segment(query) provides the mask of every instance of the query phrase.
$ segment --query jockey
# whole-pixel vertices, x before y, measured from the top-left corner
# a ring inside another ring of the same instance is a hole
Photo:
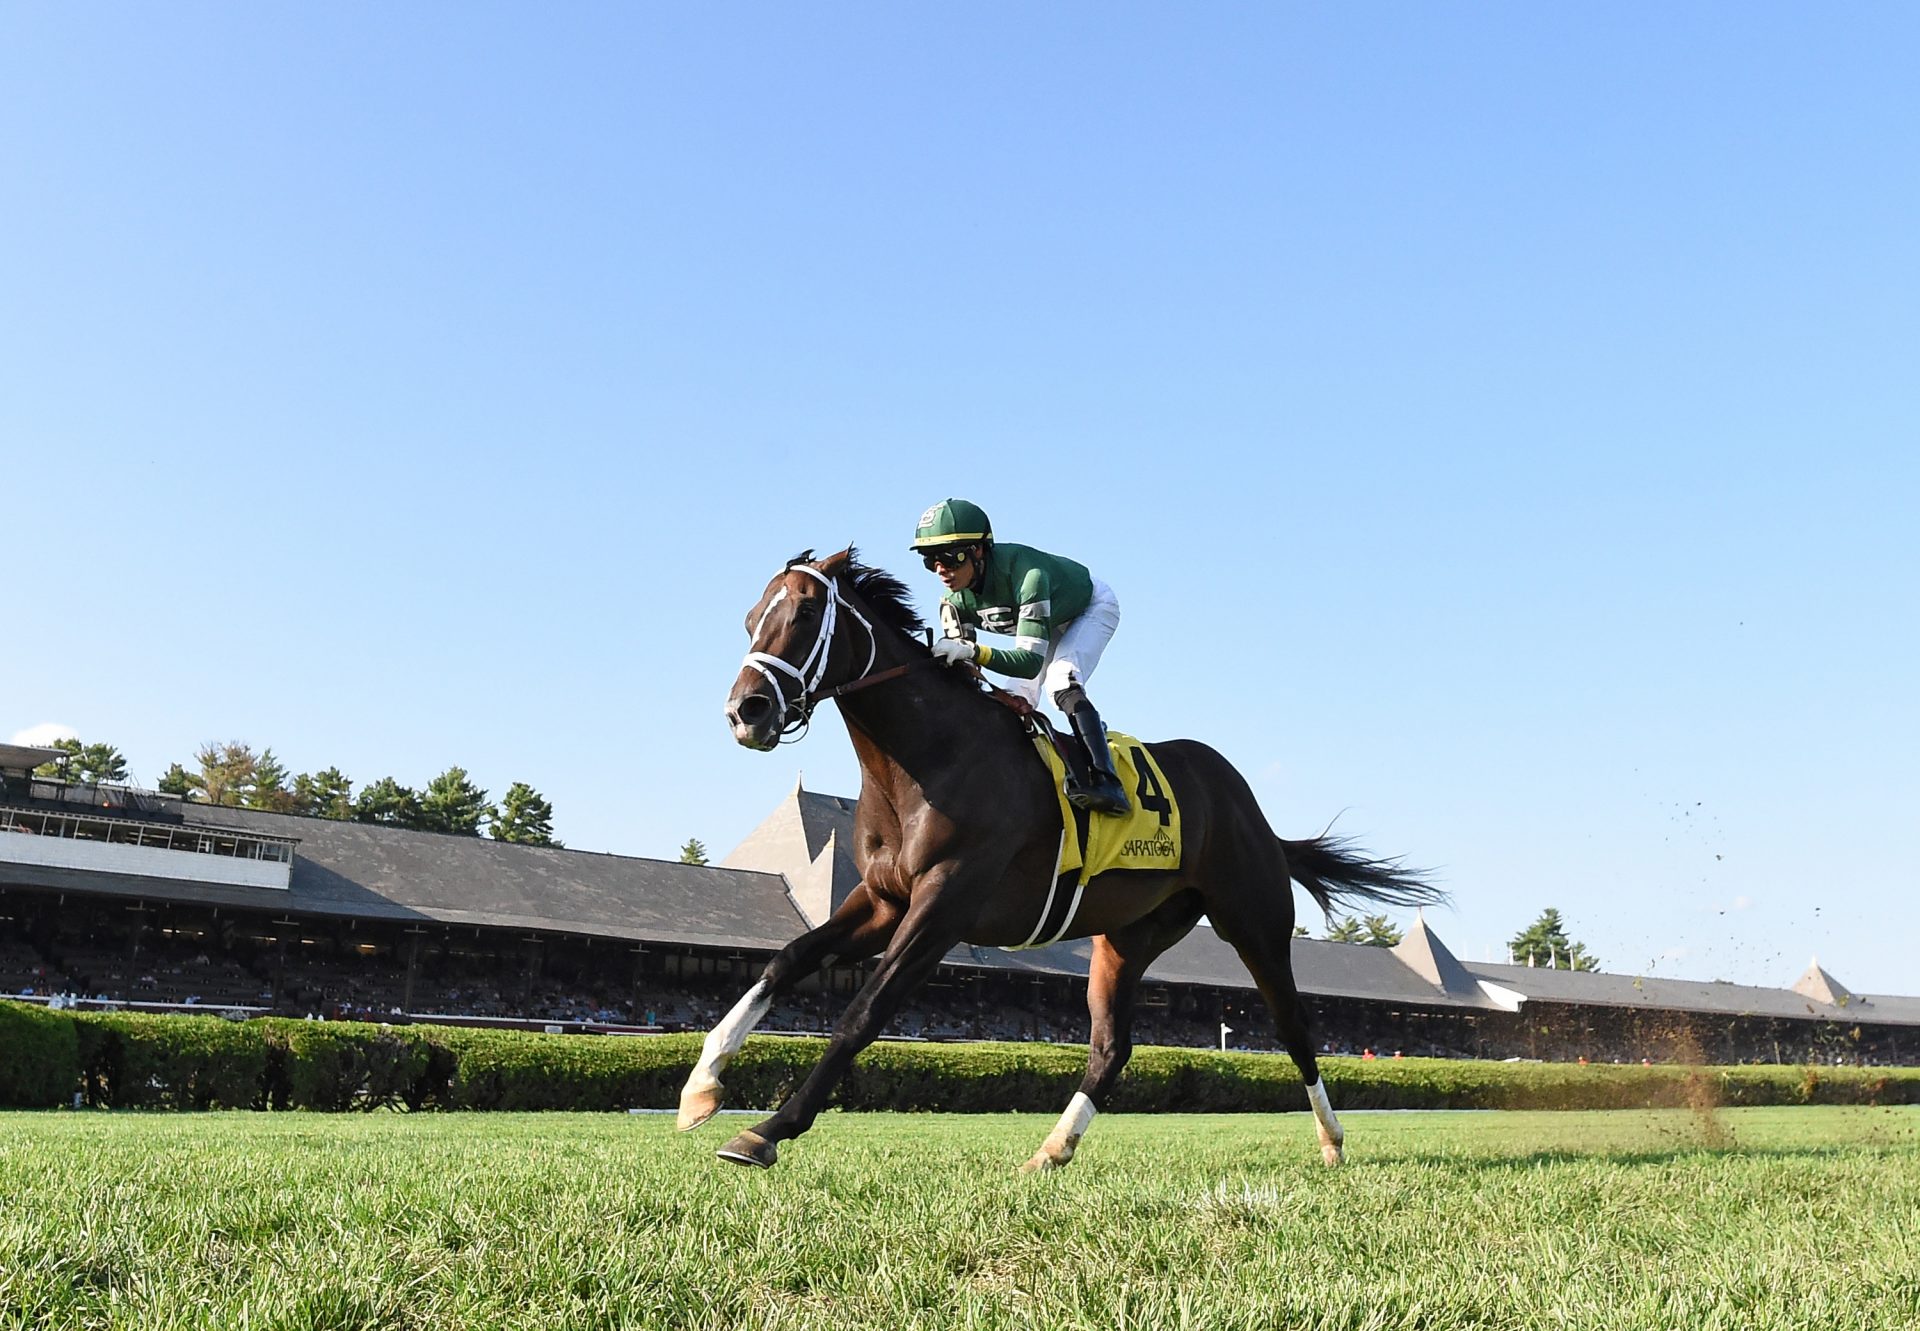
[[[1120,607],[1111,589],[1079,563],[1023,545],[995,542],[986,512],[965,499],[950,498],[930,508],[921,516],[912,546],[947,589],[940,608],[944,637],[933,645],[934,654],[948,666],[964,660],[1015,679],[1009,690],[1037,704],[1043,686],[1084,747],[1087,760],[1071,763],[1066,795],[1075,806],[1102,813],[1123,815],[1132,807],[1115,772],[1103,725],[1084,689],[1119,621]],[[972,642],[975,628],[1016,637],[1013,648],[992,648]]]

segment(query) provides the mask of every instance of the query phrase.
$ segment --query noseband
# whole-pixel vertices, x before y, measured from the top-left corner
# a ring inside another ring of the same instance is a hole
[[[803,733],[819,700],[837,696],[868,676],[877,656],[877,641],[870,623],[841,593],[837,581],[807,564],[793,564],[787,571],[800,571],[818,580],[829,591],[816,640],[799,668],[777,655],[751,649],[743,659],[742,667],[756,670],[771,684],[779,709],[775,725],[783,738],[796,729]],[[865,631],[869,640],[869,655],[865,666],[853,680],[815,698],[814,694],[826,672],[837,625],[837,615],[842,606]],[[757,643],[767,617],[789,594],[784,585],[768,604],[755,628],[751,642]],[[781,676],[790,677],[798,687],[798,696],[790,703]],[[790,722],[787,718],[790,710],[795,714]]]

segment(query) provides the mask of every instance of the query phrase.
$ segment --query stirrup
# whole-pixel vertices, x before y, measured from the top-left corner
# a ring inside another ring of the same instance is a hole
[[[1109,816],[1130,814],[1132,807],[1123,787],[1116,777],[1103,772],[1097,772],[1092,780],[1084,783],[1069,778],[1066,788],[1067,799],[1074,807]]]

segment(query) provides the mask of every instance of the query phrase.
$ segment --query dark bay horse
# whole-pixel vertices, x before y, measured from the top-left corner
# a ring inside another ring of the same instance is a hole
[[[722,1106],[721,1072],[777,997],[833,962],[880,959],[842,1016],[819,1063],[776,1113],[719,1149],[724,1160],[773,1166],[779,1144],[807,1131],[852,1063],[955,944],[1014,947],[1033,940],[1049,902],[1063,829],[1059,802],[1019,718],[987,695],[964,670],[939,668],[915,632],[923,629],[902,583],[847,550],[817,561],[806,551],[770,582],[745,619],[751,645],[725,708],[738,743],[769,751],[826,697],[835,696],[862,769],[852,849],[861,880],[830,919],[785,947],[707,1039],[682,1094],[678,1123],[684,1131],[705,1122]],[[1199,742],[1179,740],[1147,745],[1178,800],[1184,832],[1183,862],[1175,871],[1108,873],[1092,879],[1059,937],[1095,939],[1089,979],[1090,1057],[1084,1080],[1053,1131],[1023,1169],[1065,1166],[1129,1057],[1135,989],[1148,966],[1206,915],[1251,971],[1306,1086],[1326,1164],[1340,1163],[1343,1134],[1324,1090],[1290,965],[1294,914],[1290,877],[1327,910],[1342,899],[1403,905],[1434,903],[1445,895],[1396,862],[1366,858],[1334,838],[1287,841],[1274,835],[1245,780],[1222,756]]]

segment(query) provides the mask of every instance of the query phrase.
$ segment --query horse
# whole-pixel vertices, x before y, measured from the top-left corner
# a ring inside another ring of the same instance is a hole
[[[806,728],[818,703],[833,698],[850,734],[862,774],[852,849],[860,880],[828,920],[786,945],[706,1039],[682,1092],[676,1125],[695,1129],[722,1108],[724,1068],[776,999],[831,963],[879,959],[838,1022],[821,1059],[775,1113],[718,1149],[721,1160],[771,1168],[781,1144],[806,1133],[855,1059],[957,943],[1002,947],[1030,945],[1049,916],[1063,830],[1059,799],[1020,715],[992,698],[969,667],[938,668],[904,584],[848,549],[817,560],[806,550],[771,579],[745,618],[750,647],[726,701],[726,715],[738,744],[763,752]],[[1066,1166],[1129,1058],[1135,991],[1149,965],[1205,917],[1238,954],[1259,987],[1305,1086],[1325,1164],[1342,1162],[1344,1134],[1322,1082],[1290,962],[1294,915],[1291,878],[1329,913],[1337,900],[1423,906],[1446,895],[1399,861],[1368,858],[1343,837],[1282,840],[1271,829],[1244,777],[1215,749],[1179,738],[1146,745],[1177,800],[1185,836],[1178,868],[1101,874],[1089,881],[1054,938],[1093,938],[1088,990],[1091,1025],[1086,1075],[1053,1129],[1021,1170],[1042,1171]]]

